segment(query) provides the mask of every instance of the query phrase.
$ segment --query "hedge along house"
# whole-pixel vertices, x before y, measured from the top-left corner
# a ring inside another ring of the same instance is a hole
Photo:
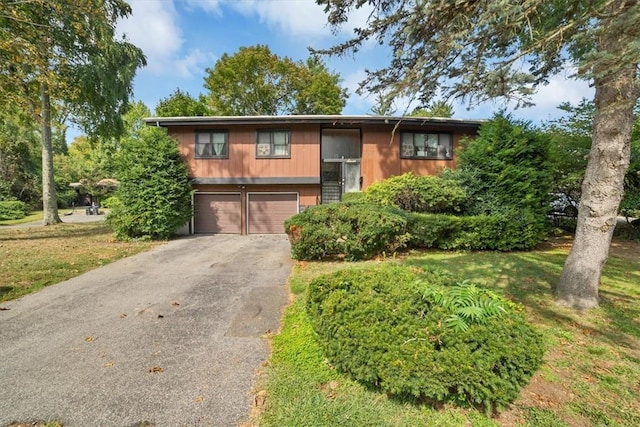
[[[180,150],[190,168],[194,191],[193,201],[194,217],[188,228],[188,233],[232,233],[236,234],[283,233],[285,219],[309,206],[340,201],[344,193],[361,191],[374,182],[411,171],[417,174],[436,174],[444,168],[456,168],[455,151],[463,137],[475,135],[482,121],[438,118],[362,116],[217,116],[213,117],[155,117],[144,119],[147,125],[167,128],[169,134],[178,141]]]

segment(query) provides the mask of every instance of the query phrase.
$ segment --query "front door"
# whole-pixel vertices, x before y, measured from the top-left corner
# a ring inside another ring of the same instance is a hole
[[[360,159],[325,159],[322,163],[322,203],[332,203],[341,201],[343,195],[341,194],[360,191],[361,187],[360,180]]]
[[[361,154],[360,129],[323,129],[321,141],[321,158],[322,203],[340,202],[343,193],[361,191],[361,173],[360,162]]]

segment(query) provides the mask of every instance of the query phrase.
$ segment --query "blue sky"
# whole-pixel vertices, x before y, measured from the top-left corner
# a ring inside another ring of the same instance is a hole
[[[206,67],[211,68],[224,53],[233,54],[242,46],[265,44],[277,55],[304,61],[308,56],[307,46],[317,48],[328,47],[348,37],[354,27],[365,25],[368,11],[364,10],[353,13],[348,24],[335,36],[327,25],[324,11],[312,0],[128,0],[133,12],[129,18],[118,23],[118,31],[144,51],[148,62],[147,67],[138,71],[134,88],[134,99],[142,101],[153,111],[159,100],[168,97],[177,87],[195,96],[205,91],[203,86]],[[389,57],[388,49],[371,43],[359,52],[355,58],[325,58],[329,68],[339,73],[350,95],[342,114],[369,114],[374,100],[373,96],[360,96],[355,93],[358,83],[365,77],[365,68],[374,69],[387,64]],[[576,104],[582,97],[592,98],[593,92],[587,83],[570,80],[562,75],[552,79],[549,85],[541,88],[534,98],[535,107],[512,111],[514,116],[537,123],[562,115],[556,107],[565,100]],[[454,118],[488,118],[505,104],[500,103],[487,103],[469,110],[464,105],[454,104]],[[399,101],[397,114],[401,114],[407,106]]]

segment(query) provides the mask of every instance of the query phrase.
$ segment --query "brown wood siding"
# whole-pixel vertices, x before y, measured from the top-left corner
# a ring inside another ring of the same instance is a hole
[[[201,233],[240,234],[242,230],[241,215],[241,194],[194,194],[194,233]]]
[[[320,125],[288,125],[284,124],[276,126],[249,126],[245,125],[225,126],[205,126],[201,127],[187,126],[169,127],[169,134],[178,140],[181,153],[189,165],[192,177],[248,178],[253,177],[318,177],[320,161]],[[276,129],[291,130],[291,158],[256,158],[256,131],[265,129]],[[228,159],[196,159],[194,155],[196,130],[217,130],[229,131],[229,138]]]
[[[291,216],[298,212],[298,193],[250,193],[247,195],[248,223],[248,234],[280,234],[284,233],[284,221]]]
[[[362,147],[361,174],[363,178],[363,190],[373,183],[397,175],[412,171],[416,174],[423,175],[435,175],[445,168],[455,169],[457,162],[455,151],[460,145],[460,139],[466,135],[446,127],[442,128],[438,127],[403,128],[396,129],[393,133],[393,126],[371,126],[363,128],[362,141]],[[400,134],[402,130],[425,132],[451,132],[453,136],[454,156],[453,160],[400,159]]]
[[[241,214],[242,234],[247,234],[246,226],[247,222],[246,209],[246,203],[247,193],[270,192],[274,193],[285,192],[298,193],[299,197],[299,204],[306,207],[315,205],[320,203],[320,185],[225,185],[196,185],[194,188],[196,192],[196,198],[198,193],[207,192],[241,192]]]

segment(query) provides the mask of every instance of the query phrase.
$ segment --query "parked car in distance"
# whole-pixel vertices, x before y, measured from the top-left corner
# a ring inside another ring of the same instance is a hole
[[[564,193],[552,193],[552,200],[550,204],[551,210],[551,215],[561,215],[571,217],[577,217],[578,211],[579,200],[577,201],[572,198]]]

